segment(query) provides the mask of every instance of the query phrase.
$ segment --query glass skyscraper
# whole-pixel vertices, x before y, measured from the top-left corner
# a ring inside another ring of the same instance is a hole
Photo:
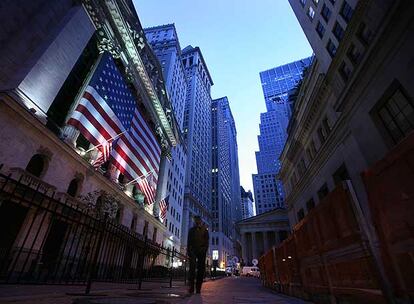
[[[256,154],[256,160],[258,173],[253,175],[253,182],[257,215],[261,213],[277,208],[284,207],[284,196],[281,182],[276,179],[280,169],[280,165],[279,158],[283,150],[287,137],[287,129],[293,106],[296,87],[302,78],[304,69],[308,67],[312,60],[312,56],[304,59],[261,72],[260,75],[267,111],[260,116],[260,135],[258,136],[259,146],[259,150]]]

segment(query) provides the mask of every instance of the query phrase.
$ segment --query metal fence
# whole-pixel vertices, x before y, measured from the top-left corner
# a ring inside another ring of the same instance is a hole
[[[140,289],[143,281],[158,281],[169,282],[171,287],[173,280],[186,280],[187,258],[179,253],[163,247],[149,239],[107,218],[98,216],[74,200],[57,198],[54,192],[36,179],[28,180],[22,174],[18,180],[8,175],[0,174],[0,284],[75,284],[86,285],[86,293],[90,290],[92,281],[128,283],[137,283]]]

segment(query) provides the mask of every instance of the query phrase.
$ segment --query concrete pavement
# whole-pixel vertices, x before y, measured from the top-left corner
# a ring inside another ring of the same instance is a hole
[[[255,278],[235,277],[230,277],[204,282],[201,294],[188,295],[187,288],[182,282],[174,282],[173,288],[168,288],[168,284],[164,283],[146,282],[143,286],[143,290],[138,290],[136,285],[98,283],[94,283],[91,296],[82,296],[78,295],[84,291],[84,286],[60,286],[42,285],[38,286],[28,285],[0,285],[0,303],[9,304],[29,304],[33,303],[38,304],[243,304],[247,303],[252,304],[299,304],[310,303],[301,300],[277,294],[266,288],[262,287],[260,280]]]

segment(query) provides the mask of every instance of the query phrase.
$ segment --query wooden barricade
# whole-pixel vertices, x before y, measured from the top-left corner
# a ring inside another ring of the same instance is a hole
[[[329,303],[333,298],[352,301],[356,303],[383,303],[383,298],[379,286],[371,255],[364,241],[353,207],[353,202],[346,183],[338,186],[313,209],[308,214],[305,218],[294,227],[292,235],[277,247],[273,249],[275,253],[267,252],[263,260],[265,267],[273,264],[267,261],[273,255],[276,281],[280,283],[280,291],[287,294],[313,300],[317,303]],[[268,269],[263,269],[266,274],[266,278],[270,277]]]
[[[369,205],[375,228],[379,237],[382,261],[384,265],[386,273],[397,297],[403,298],[407,301],[414,301],[414,131],[408,137],[390,151],[384,159],[378,162],[362,174],[368,195]]]

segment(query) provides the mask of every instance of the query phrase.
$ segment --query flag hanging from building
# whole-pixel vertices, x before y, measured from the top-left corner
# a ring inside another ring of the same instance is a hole
[[[166,219],[169,203],[169,194],[167,197],[160,201],[159,205],[160,213],[160,218],[164,221]]]
[[[98,168],[107,161],[109,160],[110,154],[112,147],[112,140],[108,140],[110,141],[107,141],[101,145],[97,147],[98,151],[98,156],[94,162],[91,164],[96,168]]]
[[[146,199],[146,203],[149,205],[153,204],[155,201],[156,190],[155,183],[153,180],[152,174],[149,175],[139,180],[137,184],[137,188],[144,194]]]
[[[156,138],[137,108],[135,100],[111,56],[107,53],[103,53],[79,104],[67,123],[77,128],[86,139],[96,146],[102,145],[115,138],[119,137],[113,144],[110,160],[122,173],[132,180],[153,172],[155,179],[155,187],[158,174],[161,150]]]
[[[148,175],[150,172],[154,183],[152,186],[156,187],[157,182],[161,151],[160,145],[158,143],[155,136],[149,127],[138,109],[135,110],[129,130],[120,136],[118,140],[114,144],[111,156],[112,162],[120,171],[122,173],[132,180],[134,180],[142,176]]]

